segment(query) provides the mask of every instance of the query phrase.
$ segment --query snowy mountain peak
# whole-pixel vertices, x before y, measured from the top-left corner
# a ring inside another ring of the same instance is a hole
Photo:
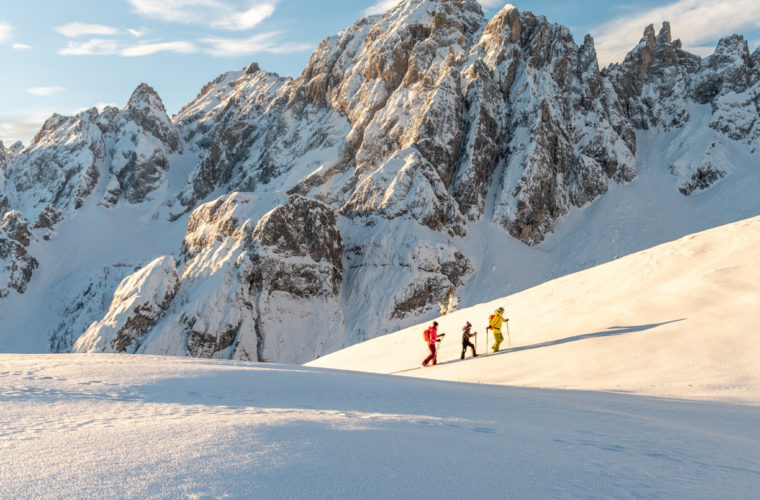
[[[656,44],[670,44],[672,41],[671,30],[671,26],[669,21],[663,21],[661,28],[657,36],[656,40]],[[678,43],[680,49],[680,42],[676,42]]]
[[[143,131],[151,134],[167,146],[170,153],[181,152],[182,149],[178,134],[166,112],[165,108],[161,99],[154,89],[145,83],[141,83],[133,92],[124,110],[124,119],[135,122]]]

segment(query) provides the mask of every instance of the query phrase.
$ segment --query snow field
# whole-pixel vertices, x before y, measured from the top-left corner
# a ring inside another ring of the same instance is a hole
[[[757,306],[760,300],[760,216],[685,237],[581,272],[566,276],[514,295],[461,310],[439,319],[439,332],[446,332],[436,368],[421,368],[420,363],[428,351],[421,334],[427,322],[357,345],[308,363],[315,366],[459,381],[534,387],[630,392],[642,395],[731,402],[760,405],[760,345],[755,337],[760,328]],[[479,334],[476,342],[480,353],[485,352],[485,330],[489,314],[502,304],[507,310],[512,346],[505,340],[499,354],[460,361],[462,325],[469,320]]]
[[[755,432],[760,421],[756,408],[719,403],[686,402],[615,394],[553,391],[455,383],[302,367],[124,355],[0,355],[0,498],[405,498],[429,496],[437,498],[568,498],[589,497],[750,498],[760,485],[760,443]]]

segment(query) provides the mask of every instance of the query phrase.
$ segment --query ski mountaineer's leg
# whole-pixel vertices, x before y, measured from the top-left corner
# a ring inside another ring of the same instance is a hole
[[[430,361],[434,359],[436,354],[435,349],[435,344],[428,344],[428,345],[430,352],[429,356],[424,360],[422,364],[423,366],[427,366]]]
[[[504,338],[503,337],[503,336],[499,330],[494,329],[494,334],[495,342],[493,346],[493,350],[494,352],[498,352],[499,351],[499,347]]]
[[[462,348],[460,360],[463,360],[465,356],[467,345],[466,343],[463,343]]]

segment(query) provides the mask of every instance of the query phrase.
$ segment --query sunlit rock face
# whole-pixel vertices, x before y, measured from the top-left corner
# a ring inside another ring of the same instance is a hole
[[[20,212],[11,211],[4,213],[0,227],[0,298],[6,297],[11,290],[24,294],[34,271],[38,266],[37,260],[28,253],[28,248],[34,237],[30,231],[26,220]]]

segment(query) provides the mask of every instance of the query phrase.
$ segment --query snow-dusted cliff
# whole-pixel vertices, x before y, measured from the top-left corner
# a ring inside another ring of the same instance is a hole
[[[221,76],[203,87],[196,98],[170,120],[158,95],[146,84],[138,86],[124,109],[88,110],[73,117],[51,116],[29,146],[0,147],[0,209],[4,214],[0,243],[0,315],[0,350],[31,349],[117,351],[301,362],[430,316],[453,286],[464,305],[488,299],[691,232],[759,213],[760,50],[750,55],[746,41],[736,34],[723,39],[712,56],[702,59],[683,50],[665,22],[658,36],[651,25],[623,62],[600,71],[591,37],[576,45],[569,29],[509,5],[487,20],[475,0],[405,0],[383,15],[368,17],[321,43],[301,75],[293,79],[262,71],[256,64]],[[326,325],[327,337],[312,334],[314,322]],[[33,339],[19,339],[19,329],[36,329]]]

